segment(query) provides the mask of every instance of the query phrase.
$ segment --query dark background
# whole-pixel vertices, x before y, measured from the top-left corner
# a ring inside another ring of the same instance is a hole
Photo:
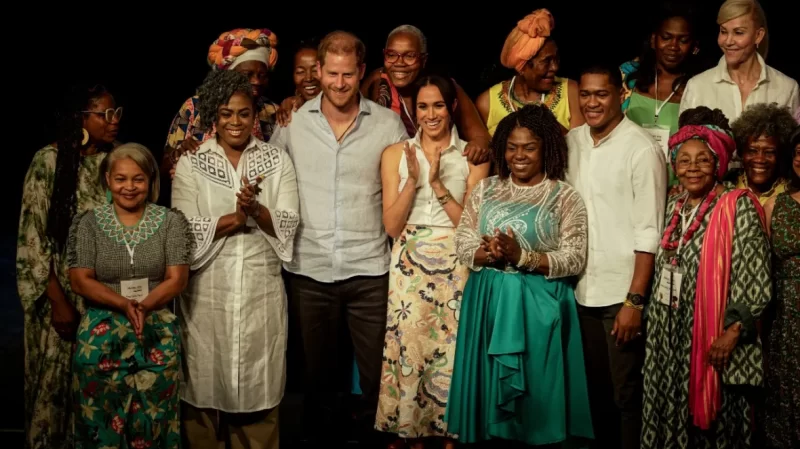
[[[170,122],[184,100],[191,96],[208,71],[205,59],[208,46],[224,31],[239,27],[267,27],[277,34],[279,59],[271,78],[269,97],[278,103],[293,92],[292,73],[293,47],[298,41],[339,29],[355,32],[366,44],[368,72],[383,64],[381,51],[389,31],[405,22],[416,25],[428,36],[429,67],[455,77],[472,98],[512,73],[499,65],[499,55],[505,38],[516,22],[538,7],[548,7],[555,17],[554,35],[561,53],[560,75],[575,79],[583,63],[599,58],[618,64],[636,57],[649,33],[650,20],[658,2],[620,0],[601,2],[510,2],[440,3],[328,3],[323,6],[270,3],[236,4],[232,2],[202,4],[175,3],[182,10],[166,11],[166,6],[150,7],[112,2],[91,6],[44,8],[48,17],[39,17],[39,11],[23,5],[22,13],[6,13],[7,20],[14,23],[4,37],[5,151],[3,161],[3,211],[5,216],[0,234],[0,421],[0,432],[11,432],[16,442],[22,425],[22,313],[16,293],[14,260],[22,182],[33,153],[54,139],[52,112],[65,88],[75,80],[105,83],[125,110],[119,140],[142,142],[160,158]],[[770,45],[768,64],[794,78],[800,79],[800,64],[797,57],[797,17],[787,0],[762,1],[768,18]],[[700,25],[701,54],[712,67],[722,54],[716,44],[716,13],[721,1],[695,1]],[[239,13],[218,5],[243,5]],[[24,18],[35,17],[35,23],[25,24]]]

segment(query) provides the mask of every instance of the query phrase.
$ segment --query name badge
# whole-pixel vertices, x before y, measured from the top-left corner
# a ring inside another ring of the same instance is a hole
[[[149,293],[149,286],[147,278],[139,278],[141,279],[125,280],[121,280],[121,295],[130,300],[134,300],[138,302],[142,302],[146,298]]]
[[[643,127],[653,138],[660,146],[665,156],[666,160],[669,160],[669,150],[668,143],[670,135],[670,129],[657,125],[644,125]]]
[[[679,304],[682,280],[683,274],[683,270],[678,267],[667,265],[662,270],[658,290],[657,301],[662,304],[666,305],[674,309],[678,308]]]

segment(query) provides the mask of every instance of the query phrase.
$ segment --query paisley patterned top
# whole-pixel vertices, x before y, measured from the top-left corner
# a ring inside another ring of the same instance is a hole
[[[522,249],[546,253],[549,262],[550,272],[546,277],[552,279],[577,275],[583,270],[586,261],[587,247],[587,216],[583,201],[575,190],[563,181],[545,180],[535,186],[527,187],[518,186],[510,180],[494,176],[481,181],[471,194],[465,207],[455,238],[458,257],[463,264],[476,271],[483,268],[474,264],[474,256],[480,245],[483,235],[493,235],[495,228],[504,232],[511,227]]]

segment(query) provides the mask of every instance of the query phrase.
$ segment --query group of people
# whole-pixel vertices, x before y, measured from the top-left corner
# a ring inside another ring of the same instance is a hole
[[[764,12],[755,0],[727,0],[718,11],[720,64],[700,73],[696,27],[691,12],[665,4],[642,55],[621,65],[590,64],[573,80],[558,76],[559,58],[551,12],[539,9],[522,19],[508,35],[499,60],[516,74],[471,100],[453,78],[426,72],[427,40],[418,28],[405,24],[388,34],[382,68],[366,73],[364,44],[352,33],[336,30],[320,41],[300,43],[293,57],[295,94],[278,104],[265,97],[268,79],[277,62],[277,37],[268,29],[237,29],[222,34],[209,48],[210,74],[173,119],[161,163],[143,145],[116,141],[123,110],[101,85],[73,92],[59,118],[57,141],[36,152],[25,179],[17,255],[18,290],[25,316],[25,447],[278,448],[290,317],[299,324],[304,370],[304,423],[312,445],[337,443],[343,422],[341,369],[354,363],[359,402],[351,412],[367,443],[401,449],[480,443],[530,446],[652,448],[791,448],[800,445],[800,304],[800,101],[797,82],[767,65],[768,34]],[[340,344],[343,331],[350,337],[352,352]],[[158,199],[164,183],[172,198]]]

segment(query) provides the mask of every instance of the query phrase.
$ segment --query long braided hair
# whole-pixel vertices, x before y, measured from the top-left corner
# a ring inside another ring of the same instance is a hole
[[[93,102],[108,94],[107,89],[100,84],[93,87],[74,87],[66,97],[63,107],[57,114],[57,131],[56,140],[58,150],[56,160],[53,188],[50,198],[50,204],[47,223],[47,235],[54,244],[57,252],[62,252],[65,246],[69,231],[76,209],[78,174],[81,161],[81,145],[83,138],[83,119],[85,114],[81,112],[90,108]]]
[[[491,145],[499,177],[505,179],[511,174],[505,159],[506,149],[508,138],[516,127],[526,128],[542,140],[542,159],[545,173],[548,178],[554,180],[563,180],[567,169],[567,144],[563,134],[561,126],[548,107],[537,104],[530,104],[508,115],[500,121],[493,136]]]

